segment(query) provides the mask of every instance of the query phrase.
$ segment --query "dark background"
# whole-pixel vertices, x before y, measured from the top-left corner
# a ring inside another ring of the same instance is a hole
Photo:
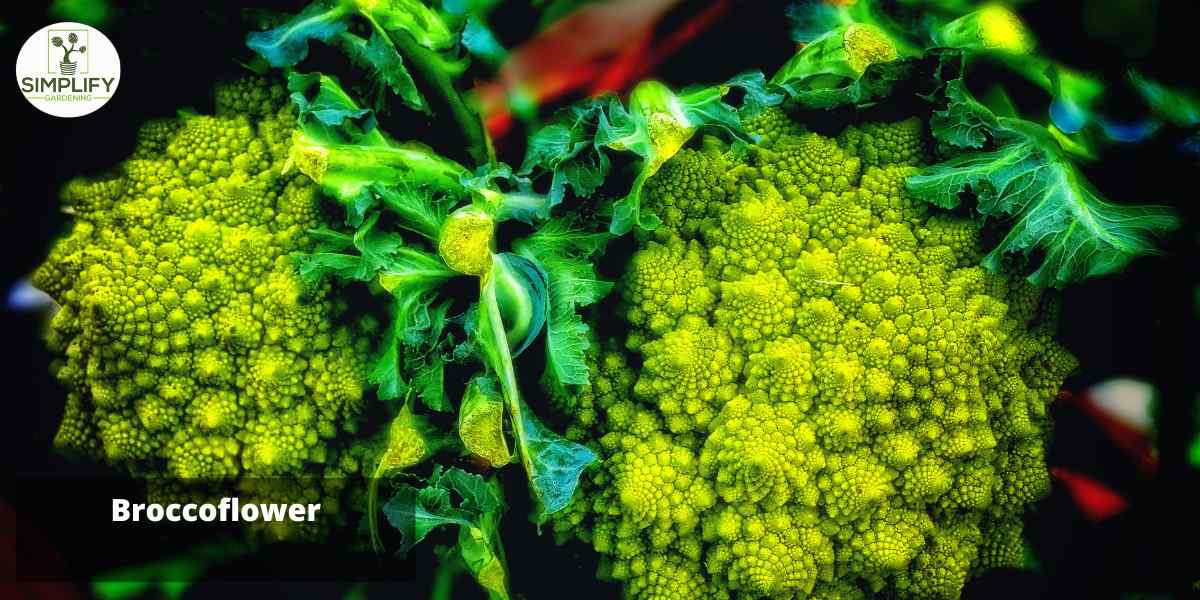
[[[1111,200],[1173,204],[1184,218],[1184,228],[1164,243],[1164,256],[1139,260],[1121,276],[1088,282],[1064,292],[1060,339],[1081,360],[1080,372],[1064,386],[1076,392],[1113,376],[1133,376],[1155,384],[1161,400],[1157,408],[1159,468],[1153,477],[1142,476],[1092,421],[1070,405],[1053,407],[1056,426],[1048,463],[1093,476],[1130,500],[1129,510],[1098,525],[1084,519],[1061,484],[1028,518],[1027,536],[1041,566],[1040,573],[994,571],[968,583],[963,597],[1116,597],[1131,591],[1183,597],[1200,574],[1200,560],[1188,547],[1196,542],[1196,474],[1183,461],[1195,424],[1197,332],[1193,303],[1197,281],[1197,162],[1176,152],[1171,132],[1154,142],[1109,153],[1101,168],[1088,168],[1088,176]],[[38,265],[64,221],[57,209],[57,189],[71,176],[103,173],[129,154],[138,123],[186,107],[211,111],[211,82],[241,72],[235,61],[249,58],[241,43],[246,27],[233,5],[203,8],[197,2],[151,3],[130,3],[103,29],[122,54],[122,81],[114,98],[99,111],[81,119],[57,119],[34,110],[12,86],[6,93],[0,205],[3,290]],[[165,548],[138,538],[95,538],[62,511],[88,503],[87,489],[31,488],[29,476],[50,475],[108,478],[116,475],[99,466],[66,461],[48,450],[61,413],[64,393],[47,373],[49,358],[40,339],[40,316],[0,310],[0,330],[8,348],[9,390],[3,397],[7,468],[1,491],[6,502],[0,536],[8,543],[17,524],[27,540],[42,539],[40,549],[70,565],[78,556],[95,555],[82,562],[137,562],[164,557],[171,547],[184,550],[197,536],[174,535]],[[1116,82],[1130,63],[1165,83],[1198,88],[1194,30],[1200,14],[1193,2],[1040,2],[1021,9],[1047,54]],[[660,67],[656,76],[672,84],[718,81],[750,67],[772,72],[792,53],[781,2],[745,1]],[[620,588],[594,580],[595,554],[580,545],[555,546],[550,535],[538,536],[525,517],[530,511],[522,484],[507,493],[512,506],[503,528],[513,587],[527,598],[614,598]],[[35,30],[54,21],[35,5],[35,9],[1,9],[3,57],[14,58],[21,43]],[[258,595],[340,597],[347,584],[262,583],[252,588]],[[275,572],[298,555],[284,551],[237,562],[225,572]],[[372,596],[423,597],[427,581],[372,586]],[[504,42],[526,38],[534,23],[512,18],[495,24]],[[316,565],[352,560],[337,548],[309,548],[302,555]],[[187,598],[213,598],[228,594],[228,584],[202,583],[190,589]],[[707,3],[691,0],[669,15],[665,28],[684,20]],[[91,486],[97,503],[113,496],[110,487]],[[1117,94],[1114,111],[1133,110],[1134,104]],[[423,574],[433,565],[418,553],[416,568]],[[252,6],[288,8],[289,3],[255,2]],[[464,597],[474,590],[468,581],[457,587]]]

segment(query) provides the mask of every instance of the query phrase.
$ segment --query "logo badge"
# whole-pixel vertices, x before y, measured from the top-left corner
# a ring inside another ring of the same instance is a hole
[[[70,22],[63,22],[44,27],[28,38],[20,50],[16,65],[16,75],[19,90],[34,107],[50,115],[67,118],[84,116],[97,110],[111,99],[117,88],[120,77],[120,60],[114,45],[102,32],[87,25]]]

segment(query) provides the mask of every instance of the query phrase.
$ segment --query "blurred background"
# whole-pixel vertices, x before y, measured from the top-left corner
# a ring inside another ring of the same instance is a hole
[[[6,294],[0,325],[10,350],[2,364],[11,371],[4,418],[7,468],[0,493],[1,596],[20,598],[158,597],[213,598],[228,595],[231,586],[266,597],[425,597],[432,556],[414,556],[415,579],[394,583],[243,580],[247,572],[270,573],[283,561],[355,561],[332,547],[238,555],[235,542],[182,535],[95,540],[61,512],[86,478],[121,479],[100,465],[71,462],[51,452],[51,441],[61,415],[65,394],[50,376],[36,299],[20,286],[66,222],[58,210],[57,189],[72,176],[101,174],[130,153],[139,123],[187,107],[210,111],[212,82],[242,74],[249,55],[242,42],[260,10],[299,10],[295,2],[195,3],[58,1],[0,8],[1,56],[14,57],[27,36],[51,22],[73,20],[99,27],[115,44],[123,61],[120,90],[101,111],[80,119],[58,119],[31,109],[12,87],[7,94],[0,220],[3,224],[0,288]],[[991,572],[967,583],[963,598],[1060,597],[1164,598],[1200,594],[1200,559],[1192,549],[1199,538],[1198,465],[1188,462],[1197,427],[1198,293],[1197,158],[1178,152],[1168,139],[1117,148],[1086,173],[1108,197],[1174,205],[1185,226],[1164,244],[1164,255],[1140,260],[1121,276],[1089,281],[1064,292],[1059,337],[1082,363],[1052,410],[1056,426],[1048,458],[1054,477],[1053,492],[1027,518],[1029,569]],[[481,69],[476,89],[502,158],[519,163],[530,118],[589,94],[622,90],[651,75],[673,86],[721,81],[751,67],[770,73],[794,53],[783,1],[637,0],[543,2],[539,12],[523,0],[494,12],[493,29],[510,56],[498,69]],[[1200,90],[1194,58],[1200,9],[1195,2],[1159,0],[1060,0],[1022,3],[1019,8],[1047,55],[1107,80],[1120,80],[1130,64],[1166,85]],[[526,493],[515,493],[503,530],[513,589],[523,598],[615,598],[619,586],[595,581],[595,554],[577,545],[557,547],[527,522]],[[126,574],[109,586],[92,587],[91,577],[165,560],[173,570],[167,579],[191,579],[206,573],[208,580],[189,586],[144,585]],[[597,4],[636,18],[632,21],[581,20],[572,37],[538,35],[556,20],[575,18]],[[42,578],[14,572],[16,551],[45,563]],[[510,102],[517,84],[537,101],[533,105]],[[1126,100],[1116,93],[1111,109],[1118,117]],[[60,484],[33,488],[44,477],[58,478]],[[463,597],[476,593],[472,585],[461,585]]]

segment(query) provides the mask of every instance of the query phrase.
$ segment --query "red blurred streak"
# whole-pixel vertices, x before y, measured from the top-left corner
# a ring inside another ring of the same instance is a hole
[[[1158,460],[1153,451],[1153,444],[1145,433],[1130,425],[1110,415],[1096,405],[1088,394],[1075,395],[1063,389],[1059,395],[1060,399],[1084,412],[1092,419],[1125,454],[1129,456],[1142,474],[1147,476],[1154,475],[1158,466]]]
[[[588,88],[591,95],[613,90],[620,90],[644,76],[667,57],[713,24],[733,6],[732,0],[717,0],[651,47],[654,26],[679,0],[611,0],[587,5],[556,22],[511,52],[495,80],[476,83],[475,92],[486,127],[493,139],[502,138],[511,128],[514,120],[508,105],[510,95],[518,89],[540,103],[553,100],[581,88]]]
[[[476,90],[486,122],[492,123],[495,115],[508,111],[507,103],[509,94],[515,90],[520,90],[541,102],[557,97],[584,85],[596,77],[604,61],[623,50],[653,28],[654,24],[679,0],[611,0],[586,5],[557,21],[511,52],[499,72],[496,80],[478,85]]]
[[[488,116],[483,122],[489,134],[497,144],[499,146],[498,140],[506,135],[513,125],[513,117],[510,112],[505,111]]]
[[[578,66],[621,51],[651,28],[678,0],[611,0],[587,5],[553,24],[516,50],[501,70],[501,78],[507,81],[536,81],[542,75],[569,72]]]
[[[1063,483],[1086,518],[1093,522],[1103,521],[1120,513],[1128,508],[1128,502],[1122,497],[1103,484],[1091,478],[1061,467],[1051,467],[1051,475]]]
[[[632,62],[632,70],[623,74],[624,78],[609,81],[604,78],[591,90],[590,95],[598,95],[606,91],[619,91],[650,73],[667,58],[678,51],[694,38],[710,27],[732,7],[732,0],[716,0],[713,4],[691,17],[682,25],[670,34],[639,61]]]
[[[476,84],[475,92],[479,100],[485,126],[494,141],[499,140],[510,130],[515,118],[508,108],[507,95],[512,88],[496,82],[486,82]],[[543,88],[539,90],[532,90],[538,102],[564,94],[583,85],[595,77],[600,70],[600,65],[596,64],[578,65],[569,73],[552,74],[542,81]]]
[[[589,90],[588,96],[598,96],[611,91],[620,91],[635,77],[635,73],[639,72],[639,63],[647,59],[653,36],[651,31],[646,30],[639,39],[629,46],[610,62]]]

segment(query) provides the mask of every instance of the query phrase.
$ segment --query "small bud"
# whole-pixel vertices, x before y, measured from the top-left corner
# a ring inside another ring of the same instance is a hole
[[[481,276],[491,270],[492,244],[494,232],[494,223],[492,217],[474,208],[468,207],[454,212],[446,221],[440,234],[438,245],[439,254],[451,269],[468,275]]]
[[[860,75],[872,64],[889,62],[898,58],[898,52],[893,42],[880,30],[871,26],[859,24],[853,24],[848,26],[843,34],[843,46],[846,52],[849,66]]]

